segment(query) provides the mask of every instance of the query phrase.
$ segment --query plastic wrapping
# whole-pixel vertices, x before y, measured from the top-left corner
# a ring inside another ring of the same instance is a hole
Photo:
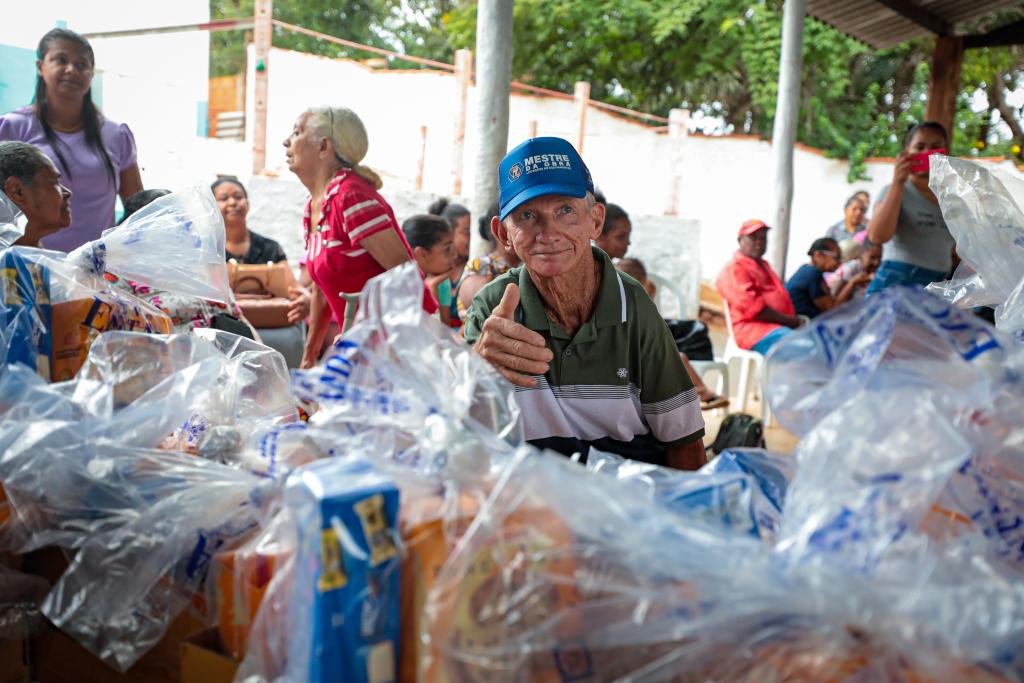
[[[409,425],[420,425],[425,417],[439,412],[467,424],[471,422],[513,444],[522,441],[519,411],[510,386],[482,359],[440,322],[422,311],[422,281],[414,263],[407,263],[372,279],[364,289],[355,323],[323,365],[307,371],[293,371],[293,388],[298,398],[319,403],[322,410],[310,421],[315,424],[328,424],[352,416],[371,421],[379,419],[391,425],[397,416]]]
[[[624,459],[619,456],[595,451],[587,463],[587,469],[614,476],[619,480],[644,487],[657,502],[689,519],[699,518],[710,524],[721,524],[730,530],[748,534],[773,545],[781,523],[782,508],[793,467],[791,458],[770,453],[761,449],[729,449],[694,474]]]
[[[21,551],[52,545],[78,549],[75,559],[47,598],[43,610],[49,620],[120,671],[126,669],[159,640],[170,622],[192,603],[202,606],[209,589],[205,578],[214,553],[229,550],[252,533],[277,484],[246,470],[243,445],[251,432],[297,418],[282,357],[272,349],[213,330],[195,334],[163,336],[113,332],[98,337],[77,380],[49,385],[22,365],[6,366],[0,379],[0,477],[10,503],[10,518],[4,526],[4,542]]]
[[[366,303],[355,324],[323,367],[293,374],[297,394],[320,403],[308,426],[290,425],[270,429],[254,438],[268,475],[288,479],[288,487],[317,471],[342,471],[354,462],[370,463],[397,486],[401,500],[396,523],[402,549],[398,680],[412,683],[431,670],[435,659],[422,649],[423,606],[436,575],[484,500],[519,434],[518,413],[510,388],[479,358],[421,311],[422,284],[415,268],[399,268],[371,281],[363,295]],[[271,580],[259,598],[261,603],[237,681],[302,680],[311,666],[306,641],[296,651],[296,634],[310,628],[295,604],[300,601],[312,609],[305,582],[295,579],[303,565],[288,560],[302,535],[308,533],[291,505],[276,516],[257,544],[282,549]],[[234,595],[241,595],[248,578],[243,571],[234,571]],[[336,461],[305,464],[322,457],[334,457]]]
[[[231,300],[225,257],[225,237],[223,220],[208,185],[197,185],[158,198],[130,216],[121,224],[104,232],[100,239],[83,245],[68,255],[68,262],[84,271],[99,275],[108,272],[153,287],[185,295],[227,303]]]
[[[1024,349],[983,321],[927,294],[908,288],[896,288],[822,316],[781,342],[767,358],[768,397],[780,422],[804,436],[797,450],[798,466],[787,499],[780,547],[797,560],[828,554],[856,571],[897,574],[937,553],[944,556],[983,557],[1009,571],[1024,571],[1024,434],[1020,429],[1019,411],[1024,402]]]
[[[1021,671],[1015,656],[1024,624],[1024,589],[978,560],[972,573],[935,562],[899,576],[867,577],[828,561],[791,564],[748,535],[706,526],[698,519],[682,520],[644,492],[605,475],[584,473],[565,461],[524,451],[511,465],[440,575],[428,605],[431,644],[442,657],[437,677],[421,680],[500,681],[540,680],[621,681],[745,681],[762,683],[881,680],[906,681],[1017,681]]]
[[[18,239],[22,237],[23,233],[17,226],[17,220],[21,216],[21,212],[4,192],[0,189],[0,249],[11,246]]]
[[[930,284],[928,290],[964,308],[985,305],[997,308],[997,327],[1012,335],[1019,341],[1024,341],[1024,303],[1021,290],[1024,285],[1024,181],[1010,174],[972,161],[947,157],[936,157],[932,163],[929,186],[939,200],[945,222],[956,241],[957,254],[963,261],[951,281]]]
[[[983,409],[993,401],[1002,387],[1014,387],[1024,362],[1015,345],[985,322],[926,293],[906,288],[894,288],[820,316],[779,343],[768,356],[765,373],[766,393],[774,415],[785,428],[802,436],[832,411],[845,411],[870,398],[860,393],[881,394],[900,389],[916,389],[949,406],[949,411]]]

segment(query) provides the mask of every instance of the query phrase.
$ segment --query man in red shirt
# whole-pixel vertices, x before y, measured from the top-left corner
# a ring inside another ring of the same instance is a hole
[[[729,309],[735,341],[740,348],[753,350],[763,354],[793,329],[798,327],[803,323],[796,315],[793,305],[782,281],[763,257],[767,247],[767,233],[770,228],[761,220],[747,220],[740,228],[738,237],[739,249],[720,274],[716,284],[718,290]]]

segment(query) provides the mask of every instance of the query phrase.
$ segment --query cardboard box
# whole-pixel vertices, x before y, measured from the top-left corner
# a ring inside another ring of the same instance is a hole
[[[46,633],[32,641],[33,656],[38,683],[176,683],[180,680],[181,662],[180,648],[183,640],[205,626],[190,614],[183,614],[171,624],[163,638],[127,672],[119,673],[84,648],[68,636],[49,624]]]
[[[231,683],[240,663],[226,654],[217,629],[207,629],[190,636],[181,643],[181,660],[180,683]]]
[[[274,570],[280,561],[276,547],[248,552],[234,550],[216,555],[214,559],[215,565],[216,588],[218,627],[222,650],[238,660],[245,656],[249,632],[257,614],[264,595],[272,578]]]
[[[27,646],[28,638],[20,637],[15,633],[8,633],[0,639],[0,683],[28,683],[33,679],[30,675]]]

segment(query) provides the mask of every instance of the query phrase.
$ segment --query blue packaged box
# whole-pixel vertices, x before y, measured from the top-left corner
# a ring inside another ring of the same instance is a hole
[[[45,265],[23,257],[22,248],[9,248],[0,253],[0,292],[2,296],[0,310],[0,337],[9,335],[6,363],[22,363],[34,370],[45,379],[49,381],[51,373],[50,360],[53,343],[52,336],[52,310],[49,296],[50,288],[50,271]]]
[[[391,683],[395,681],[398,661],[400,591],[400,537],[398,531],[399,493],[397,487],[368,461],[350,456],[317,461],[297,470],[288,482],[285,498],[298,523],[298,545],[292,604],[289,610],[289,633],[288,680],[315,683]]]

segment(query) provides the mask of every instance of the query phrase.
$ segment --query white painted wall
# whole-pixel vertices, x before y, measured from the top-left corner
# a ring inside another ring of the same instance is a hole
[[[429,71],[379,72],[348,60],[335,60],[275,49],[270,55],[267,166],[285,175],[282,141],[296,117],[305,107],[323,103],[349,106],[362,116],[370,135],[370,149],[365,163],[385,173],[388,190],[409,190],[413,185],[420,153],[420,125],[428,126],[424,190],[442,195],[452,188],[451,153],[456,101],[453,75]],[[632,242],[638,256],[659,255],[652,269],[676,273],[681,268],[699,268],[701,278],[712,281],[734,250],[738,226],[749,217],[770,218],[773,203],[771,146],[768,142],[745,136],[715,137],[689,136],[683,144],[682,189],[679,199],[679,217],[695,222],[688,228],[649,228],[664,243],[650,244],[640,230]],[[588,111],[583,155],[598,186],[611,202],[621,204],[634,218],[659,215],[665,210],[670,189],[671,143],[667,136],[630,120],[593,108]],[[867,165],[871,181],[849,184],[846,179],[849,164],[798,146],[795,155],[795,195],[788,260],[790,273],[806,260],[806,249],[828,226],[841,219],[844,200],[857,189],[867,189],[874,196],[890,181],[892,165],[884,161]],[[575,139],[576,121],[573,101],[515,93],[512,97],[509,146],[513,146],[528,137],[531,121],[538,122],[538,133]],[[473,187],[475,136],[471,125],[467,131],[464,187]],[[470,94],[467,121],[474,121],[474,94]]]
[[[199,107],[208,97],[209,34],[203,31],[91,40],[96,58],[97,70],[103,77],[103,110],[111,119],[128,124],[135,134],[144,184],[153,187],[182,185],[199,174],[209,173],[207,162],[222,158],[245,157],[249,152],[245,145],[231,147],[211,145],[196,136]],[[144,28],[204,22],[209,20],[209,0],[176,0],[166,3],[131,0],[50,0],[44,3],[18,3],[17,8],[2,12],[4,19],[0,23],[0,43],[34,49],[44,33],[63,20],[69,29],[82,33]],[[248,170],[252,163],[229,161],[231,167]]]

